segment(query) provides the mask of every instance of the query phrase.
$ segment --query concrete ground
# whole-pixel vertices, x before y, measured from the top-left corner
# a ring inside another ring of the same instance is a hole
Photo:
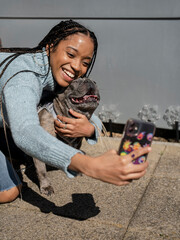
[[[179,240],[180,238],[180,182],[179,174],[180,170],[180,144],[172,143],[154,142],[152,146],[152,151],[149,155],[149,168],[147,174],[139,180],[133,182],[127,186],[119,187],[108,184],[83,176],[79,176],[74,179],[69,179],[59,170],[55,170],[51,169],[48,173],[56,194],[47,197],[40,194],[36,181],[33,166],[26,170],[22,169],[25,185],[22,194],[22,200],[19,198],[12,203],[0,205],[0,240],[68,240],[165,240]],[[120,138],[103,138],[97,145],[92,147],[84,143],[83,148],[86,152],[92,155],[97,155],[103,152],[108,148],[118,149]]]

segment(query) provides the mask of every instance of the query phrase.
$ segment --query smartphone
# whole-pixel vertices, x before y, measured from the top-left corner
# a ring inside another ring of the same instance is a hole
[[[156,130],[155,124],[151,123],[152,122],[147,122],[135,119],[131,118],[133,119],[129,119],[126,124],[123,133],[123,135],[118,152],[119,155],[123,156],[128,154],[134,150],[136,150],[140,148],[141,147],[151,146],[152,141],[155,134],[155,130]],[[134,160],[133,161],[134,164],[139,164],[145,162],[147,158],[147,154],[144,155],[139,157]]]

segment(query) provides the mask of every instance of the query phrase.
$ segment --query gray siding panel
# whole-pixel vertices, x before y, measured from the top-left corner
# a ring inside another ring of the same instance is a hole
[[[138,113],[144,105],[158,106],[158,113],[161,117],[157,122],[158,127],[168,127],[165,121],[162,119],[165,111],[170,105],[180,106],[180,25],[179,21],[106,21],[96,23],[96,27],[100,43],[99,52],[96,65],[92,75],[99,83],[102,95],[102,99],[101,103],[105,105],[105,109],[109,109],[113,112],[119,112],[120,116],[120,121],[124,123],[128,117],[137,117]]]
[[[112,1],[106,0],[69,0],[63,1],[65,0],[0,0],[1,7],[0,8],[0,17],[46,17],[44,18],[52,17],[61,18],[72,17],[81,18],[79,17],[88,18],[97,18],[128,17],[140,17],[144,18],[149,17],[180,17],[180,0],[110,0]]]
[[[167,124],[163,119],[164,111],[170,106],[180,106],[180,21],[176,19],[113,19],[113,17],[134,17],[142,18],[146,17],[150,18],[159,17],[167,18],[180,16],[180,0],[157,0],[145,1],[147,0],[101,1],[85,1],[71,0],[61,1],[33,0],[29,1],[23,0],[4,1],[0,0],[1,5],[0,10],[0,17],[26,17],[26,19],[4,19],[0,18],[0,35],[3,47],[31,47],[36,46],[52,27],[64,18],[68,16],[72,17],[87,18],[78,20],[96,33],[99,43],[99,49],[96,63],[93,70],[91,77],[96,80],[99,86],[101,94],[101,103],[98,112],[102,112],[101,109],[105,105],[105,109],[119,117],[115,120],[120,123],[125,123],[129,117],[137,117],[138,112],[146,105],[157,107],[160,118],[156,123],[158,127],[169,128]],[[60,17],[61,15],[62,19],[47,19],[54,17]],[[28,17],[34,17],[34,19],[28,19]],[[36,19],[41,17],[45,19]]]

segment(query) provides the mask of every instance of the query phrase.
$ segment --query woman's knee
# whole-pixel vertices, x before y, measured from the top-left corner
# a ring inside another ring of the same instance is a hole
[[[18,196],[20,193],[22,186],[22,184],[19,185],[11,188],[11,189],[3,191],[4,192],[0,192],[0,203],[6,203],[14,201]]]

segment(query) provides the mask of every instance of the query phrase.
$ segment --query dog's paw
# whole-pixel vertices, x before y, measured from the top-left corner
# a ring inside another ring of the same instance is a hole
[[[41,187],[40,190],[41,193],[45,195],[49,196],[53,194],[54,194],[54,190],[52,186],[50,185],[46,187]]]

